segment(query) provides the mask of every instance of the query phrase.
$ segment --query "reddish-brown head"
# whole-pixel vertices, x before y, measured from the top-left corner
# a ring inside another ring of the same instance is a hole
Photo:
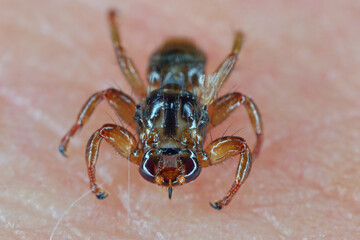
[[[182,150],[178,148],[168,148],[164,149],[152,149],[146,152],[143,157],[142,163],[139,169],[140,174],[148,181],[159,185],[168,187],[169,193],[169,198],[171,198],[172,191],[172,187],[186,183],[192,181],[197,178],[200,173],[201,169],[200,165],[196,157],[195,153],[189,150]]]

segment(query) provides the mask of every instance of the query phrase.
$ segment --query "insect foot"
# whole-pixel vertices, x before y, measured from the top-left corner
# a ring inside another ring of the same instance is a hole
[[[209,203],[213,208],[217,210],[221,210],[223,206],[223,204],[221,204],[221,201],[216,201],[213,203],[209,202]]]
[[[108,194],[107,191],[96,186],[95,185],[92,189],[92,191],[96,196],[99,200],[101,200],[107,198]]]

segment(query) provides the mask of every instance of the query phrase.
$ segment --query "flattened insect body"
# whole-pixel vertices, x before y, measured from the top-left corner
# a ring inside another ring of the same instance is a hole
[[[204,53],[196,47],[194,43],[188,40],[174,39],[168,41],[152,55],[148,69],[148,88],[144,85],[132,61],[127,55],[122,46],[117,28],[115,11],[110,11],[109,16],[114,49],[121,68],[126,78],[136,94],[143,99],[138,104],[128,95],[120,90],[110,89],[96,93],[90,97],[80,112],[75,123],[66,135],[62,138],[59,148],[60,152],[65,155],[70,140],[88,120],[93,111],[102,100],[107,100],[110,105],[122,119],[132,128],[137,130],[139,143],[133,134],[123,127],[113,124],[105,124],[92,135],[88,142],[86,152],[86,159],[91,189],[99,199],[104,199],[109,195],[97,185],[95,175],[95,168],[101,141],[105,140],[113,146],[119,154],[139,166],[139,173],[145,180],[168,188],[168,197],[172,197],[174,187],[193,181],[199,176],[201,169],[222,162],[231,157],[239,155],[239,163],[233,184],[224,198],[211,204],[215,209],[220,209],[229,203],[249,174],[253,160],[259,153],[263,139],[263,130],[261,118],[259,111],[253,100],[247,96],[236,92],[217,98],[217,93],[228,77],[236,62],[237,56],[241,48],[243,37],[242,33],[237,32],[232,51],[223,62],[215,73],[205,77],[205,65],[206,59]],[[241,105],[245,106],[257,138],[256,146],[251,150],[244,139],[236,136],[226,136],[215,140],[204,148],[204,140],[208,130],[220,124],[236,109]]]

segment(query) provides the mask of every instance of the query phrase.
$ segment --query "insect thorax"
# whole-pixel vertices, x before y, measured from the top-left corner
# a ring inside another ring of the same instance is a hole
[[[202,148],[203,140],[207,124],[209,120],[206,107],[202,107],[199,103],[196,96],[189,92],[184,90],[164,89],[152,91],[142,104],[138,106],[135,118],[139,126],[138,131],[144,150],[147,148],[161,148],[166,149],[177,148],[184,149],[182,148],[197,150]]]

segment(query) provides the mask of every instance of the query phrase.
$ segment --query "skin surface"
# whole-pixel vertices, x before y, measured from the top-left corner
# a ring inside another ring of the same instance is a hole
[[[263,149],[253,165],[249,178],[228,206],[219,212],[211,208],[207,202],[222,198],[232,183],[238,159],[229,160],[223,164],[204,169],[196,181],[174,189],[172,200],[168,199],[166,189],[147,182],[139,175],[137,167],[121,157],[106,143],[101,147],[97,174],[98,180],[109,193],[107,200],[100,201],[92,194],[87,194],[69,209],[55,232],[53,239],[360,239],[360,77],[359,70],[360,60],[359,1],[220,1],[155,1],[42,1],[12,1],[0,0],[0,137],[1,190],[0,201],[0,239],[49,239],[56,224],[67,208],[89,190],[84,154],[86,143],[91,134],[105,123],[120,122],[106,104],[101,104],[83,130],[71,142],[67,159],[61,156],[57,148],[60,140],[73,123],[82,105],[92,93],[111,87],[117,87],[128,93],[132,93],[116,63],[105,13],[111,7],[119,8],[121,16],[121,31],[124,45],[143,77],[151,54],[165,39],[175,36],[184,36],[193,39],[208,56],[207,72],[211,73],[230,51],[235,30],[242,29],[246,35],[246,40],[234,71],[220,93],[239,91],[252,97],[262,113],[265,131]],[[255,138],[244,109],[233,114],[230,120],[210,132],[213,138],[220,137],[227,128],[225,135],[231,135],[241,129],[236,135],[243,137],[253,146]]]

